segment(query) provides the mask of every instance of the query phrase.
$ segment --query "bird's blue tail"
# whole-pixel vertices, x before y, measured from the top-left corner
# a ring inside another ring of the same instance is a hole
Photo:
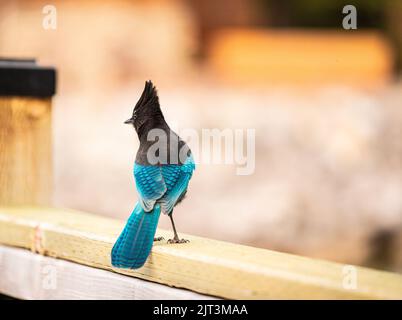
[[[130,269],[140,268],[145,262],[150,252],[152,247],[161,210],[159,204],[156,204],[153,210],[149,212],[145,212],[139,203],[137,203],[124,229],[113,247],[111,257],[113,266],[121,268],[132,268]]]

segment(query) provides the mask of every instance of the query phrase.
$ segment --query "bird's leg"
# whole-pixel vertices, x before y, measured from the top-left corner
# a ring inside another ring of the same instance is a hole
[[[173,219],[173,213],[172,211],[169,215],[172,225],[172,226],[174,233],[174,238],[168,240],[168,243],[186,243],[190,241],[185,239],[180,239],[178,236]]]
[[[155,236],[154,241],[160,241],[164,240],[164,237],[160,236],[162,237],[156,237]]]

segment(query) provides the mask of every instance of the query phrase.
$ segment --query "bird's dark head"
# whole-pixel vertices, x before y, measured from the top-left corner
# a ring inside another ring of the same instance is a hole
[[[160,123],[164,122],[164,118],[159,104],[159,100],[156,88],[150,80],[145,82],[145,87],[140,98],[134,108],[131,118],[123,122],[126,124],[132,124],[139,135],[155,127]]]

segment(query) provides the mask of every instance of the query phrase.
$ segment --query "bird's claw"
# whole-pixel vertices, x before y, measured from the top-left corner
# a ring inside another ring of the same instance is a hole
[[[182,243],[186,243],[190,242],[190,241],[186,239],[172,238],[174,239],[169,239],[167,242],[167,243],[172,244]]]
[[[154,241],[160,241],[164,240],[164,237],[156,237],[155,236]]]

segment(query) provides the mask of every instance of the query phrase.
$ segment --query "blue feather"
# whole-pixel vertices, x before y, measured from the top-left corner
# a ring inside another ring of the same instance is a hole
[[[145,212],[138,202],[135,208],[130,216],[124,229],[113,247],[111,256],[112,258],[112,265],[116,267],[125,268],[131,268],[133,269],[142,267],[146,260],[151,250],[160,214],[160,206],[156,205],[153,210],[149,212]]]
[[[184,164],[155,166],[147,165],[134,164],[134,174],[139,200],[129,219],[124,229],[115,244],[112,250],[112,265],[116,267],[134,269],[143,266],[151,250],[161,210],[166,214],[170,214],[175,206],[182,198],[187,190],[195,165],[191,155]]]

